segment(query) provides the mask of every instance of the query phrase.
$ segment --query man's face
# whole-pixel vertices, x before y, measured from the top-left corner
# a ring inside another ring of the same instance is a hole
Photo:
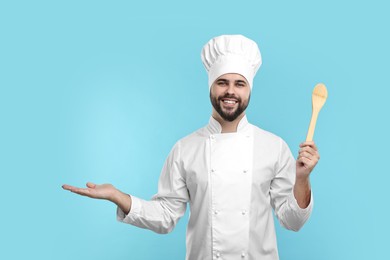
[[[210,94],[210,99],[214,109],[219,115],[223,120],[232,122],[245,111],[249,103],[250,97],[250,87],[248,83],[244,77],[239,74],[229,73],[221,76],[216,80],[211,87]]]

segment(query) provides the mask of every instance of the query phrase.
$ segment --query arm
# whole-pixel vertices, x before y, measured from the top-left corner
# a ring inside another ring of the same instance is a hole
[[[158,186],[158,193],[150,200],[143,200],[131,195],[132,205],[130,213],[126,214],[118,207],[117,216],[118,221],[130,224],[141,228],[145,228],[161,234],[168,233],[172,231],[178,221],[184,214],[186,210],[187,203],[189,200],[189,196],[186,184],[185,172],[183,169],[180,158],[180,141],[174,147],[166,160],[159,179]]]
[[[281,139],[279,157],[275,168],[276,172],[275,176],[271,183],[270,191],[271,199],[271,204],[279,221],[283,227],[292,230],[297,231],[302,227],[309,217],[312,211],[313,201],[307,170],[298,167],[306,167],[298,163],[305,161],[305,159],[301,160],[301,156],[297,163],[292,155],[290,150],[285,142]]]
[[[122,192],[114,187],[113,185],[109,184],[96,185],[96,184],[89,182],[86,184],[87,188],[80,188],[69,185],[63,185],[62,188],[70,191],[74,193],[96,199],[102,199],[110,201],[117,205],[121,210],[127,214],[130,212],[132,201],[129,195]]]
[[[130,224],[139,227],[149,229],[157,233],[167,233],[172,231],[180,217],[184,215],[189,197],[185,179],[182,175],[182,171],[179,160],[179,145],[174,147],[164,165],[160,178],[158,188],[158,193],[149,201],[143,200],[136,197],[124,193],[117,189],[112,184],[106,184],[98,185],[91,183],[87,183],[87,188],[80,188],[68,185],[62,185],[63,189],[68,190],[77,194],[97,199],[104,199],[113,202],[118,206],[117,213],[117,219],[122,222]]]
[[[320,158],[317,147],[314,142],[311,141],[300,144],[299,156],[296,162],[296,179],[294,187],[294,195],[300,208],[306,208],[310,204],[311,196],[311,189],[309,176],[312,171],[318,162]]]

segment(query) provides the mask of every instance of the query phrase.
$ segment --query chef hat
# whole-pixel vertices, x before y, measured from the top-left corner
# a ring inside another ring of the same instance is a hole
[[[212,39],[202,48],[201,59],[208,73],[209,79],[209,89],[216,79],[222,75],[228,73],[237,73],[245,77],[252,90],[253,79],[262,62],[260,51],[256,43],[253,41],[241,35],[222,35]]]

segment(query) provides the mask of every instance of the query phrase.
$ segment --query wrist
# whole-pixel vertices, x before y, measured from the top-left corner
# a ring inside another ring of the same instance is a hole
[[[300,178],[296,178],[296,179],[294,187],[294,193],[298,192],[302,192],[309,193],[311,190],[311,186],[309,177],[298,177]]]
[[[132,200],[130,195],[122,192],[122,191],[115,189],[115,192],[114,190],[113,195],[111,201],[112,202],[118,206],[125,214],[128,214],[130,211],[132,203]]]
[[[309,176],[296,176],[295,184],[304,185],[310,184],[310,180]]]
[[[114,189],[109,199],[112,202],[118,205],[121,199],[121,196],[123,196],[121,191],[117,189]]]
[[[301,178],[297,178],[294,186],[293,193],[299,207],[303,209],[307,207],[310,203],[311,199],[311,188],[310,181],[308,177],[299,177]]]

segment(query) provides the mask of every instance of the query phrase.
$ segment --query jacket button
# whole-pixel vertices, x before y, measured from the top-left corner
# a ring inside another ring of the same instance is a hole
[[[220,252],[217,252],[216,255],[217,259],[218,258],[221,256]]]
[[[216,215],[218,214],[218,211],[216,210],[215,209],[213,213]]]
[[[246,210],[242,210],[242,215],[246,215]]]
[[[245,258],[246,256],[245,252],[242,252],[241,255],[242,258]]]
[[[247,173],[249,171],[245,169],[244,171],[243,169],[243,173]]]

